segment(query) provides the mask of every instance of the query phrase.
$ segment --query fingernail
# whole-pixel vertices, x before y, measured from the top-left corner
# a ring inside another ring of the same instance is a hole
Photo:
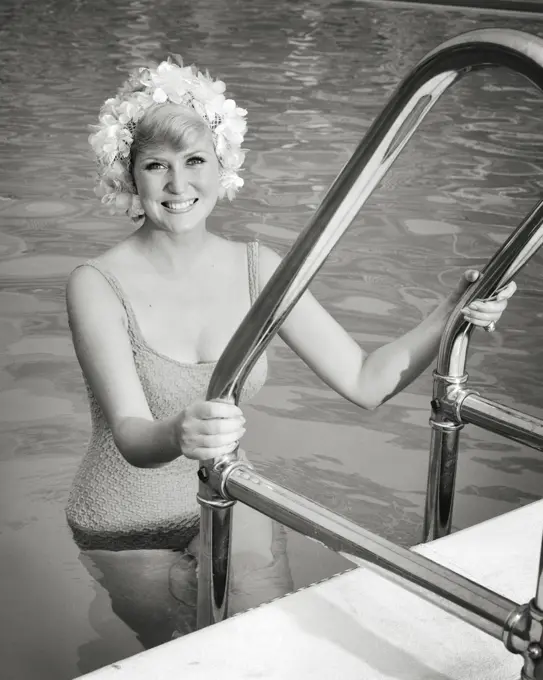
[[[473,303],[468,307],[472,310],[480,310],[480,305],[477,303]]]
[[[467,314],[469,313],[469,309],[466,307],[465,307],[461,309],[461,311],[463,314]]]

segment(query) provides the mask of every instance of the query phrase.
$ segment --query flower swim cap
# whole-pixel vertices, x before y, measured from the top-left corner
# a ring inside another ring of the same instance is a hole
[[[193,66],[184,67],[181,57],[175,55],[174,62],[171,57],[154,68],[144,67],[136,69],[114,97],[106,100],[100,110],[98,125],[92,126],[93,132],[88,139],[97,157],[98,169],[98,183],[95,192],[113,213],[125,214],[135,219],[142,217],[144,213],[132,178],[130,166],[130,151],[137,123],[151,106],[168,102],[192,108],[203,120],[211,131],[215,150],[219,163],[219,199],[226,195],[231,200],[244,182],[237,173],[241,168],[246,152],[241,147],[247,127],[245,118],[247,111],[236,106],[235,101],[224,96],[225,84],[219,80],[213,81],[207,72],[203,74]]]

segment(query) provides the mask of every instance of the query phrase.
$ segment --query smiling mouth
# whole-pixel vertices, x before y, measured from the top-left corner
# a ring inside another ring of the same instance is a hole
[[[177,213],[189,211],[195,204],[199,200],[196,198],[189,200],[180,202],[178,201],[166,201],[161,204],[169,211]]]

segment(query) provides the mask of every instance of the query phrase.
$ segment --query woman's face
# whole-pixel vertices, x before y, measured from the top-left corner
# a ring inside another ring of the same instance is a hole
[[[206,219],[213,209],[218,199],[219,181],[219,164],[214,148],[211,134],[191,135],[191,143],[180,151],[166,142],[162,143],[157,142],[147,146],[137,153],[133,163],[133,177],[146,217],[146,222],[151,221],[154,227],[176,233],[186,232],[205,225]]]

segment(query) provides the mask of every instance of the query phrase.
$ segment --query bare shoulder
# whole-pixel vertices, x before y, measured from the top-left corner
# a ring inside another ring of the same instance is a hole
[[[247,242],[240,240],[234,240],[229,238],[225,238],[220,236],[215,236],[213,243],[214,243],[215,247],[219,249],[225,253],[229,253],[233,256],[238,256],[247,250]]]
[[[152,419],[134,362],[125,309],[119,297],[106,277],[95,266],[83,265],[73,270],[68,279],[66,290],[67,311],[74,349],[83,373],[115,436],[116,429],[124,417],[134,416]]]
[[[103,322],[105,317],[113,316],[119,319],[124,318],[124,310],[118,298],[110,284],[101,272],[91,265],[84,264],[71,271],[66,286],[66,302],[68,315],[71,321],[80,316],[100,316]]]
[[[210,259],[217,265],[219,265],[220,275],[230,277],[239,278],[240,274],[244,268],[244,264],[248,256],[248,249],[246,241],[228,239],[218,236],[216,236],[209,251]]]
[[[110,272],[115,275],[119,271],[126,269],[138,270],[134,256],[130,254],[130,248],[125,240],[114,246],[92,260],[98,267],[92,266],[92,263],[84,263],[73,270],[69,276],[66,287],[66,298],[69,315],[81,309],[91,314],[95,312],[107,316],[112,314],[119,318],[125,319],[124,309],[110,282],[101,271]]]
[[[259,276],[261,289],[265,286],[274,273],[277,268],[281,263],[282,259],[279,254],[267,245],[259,243],[258,253],[259,267]]]

